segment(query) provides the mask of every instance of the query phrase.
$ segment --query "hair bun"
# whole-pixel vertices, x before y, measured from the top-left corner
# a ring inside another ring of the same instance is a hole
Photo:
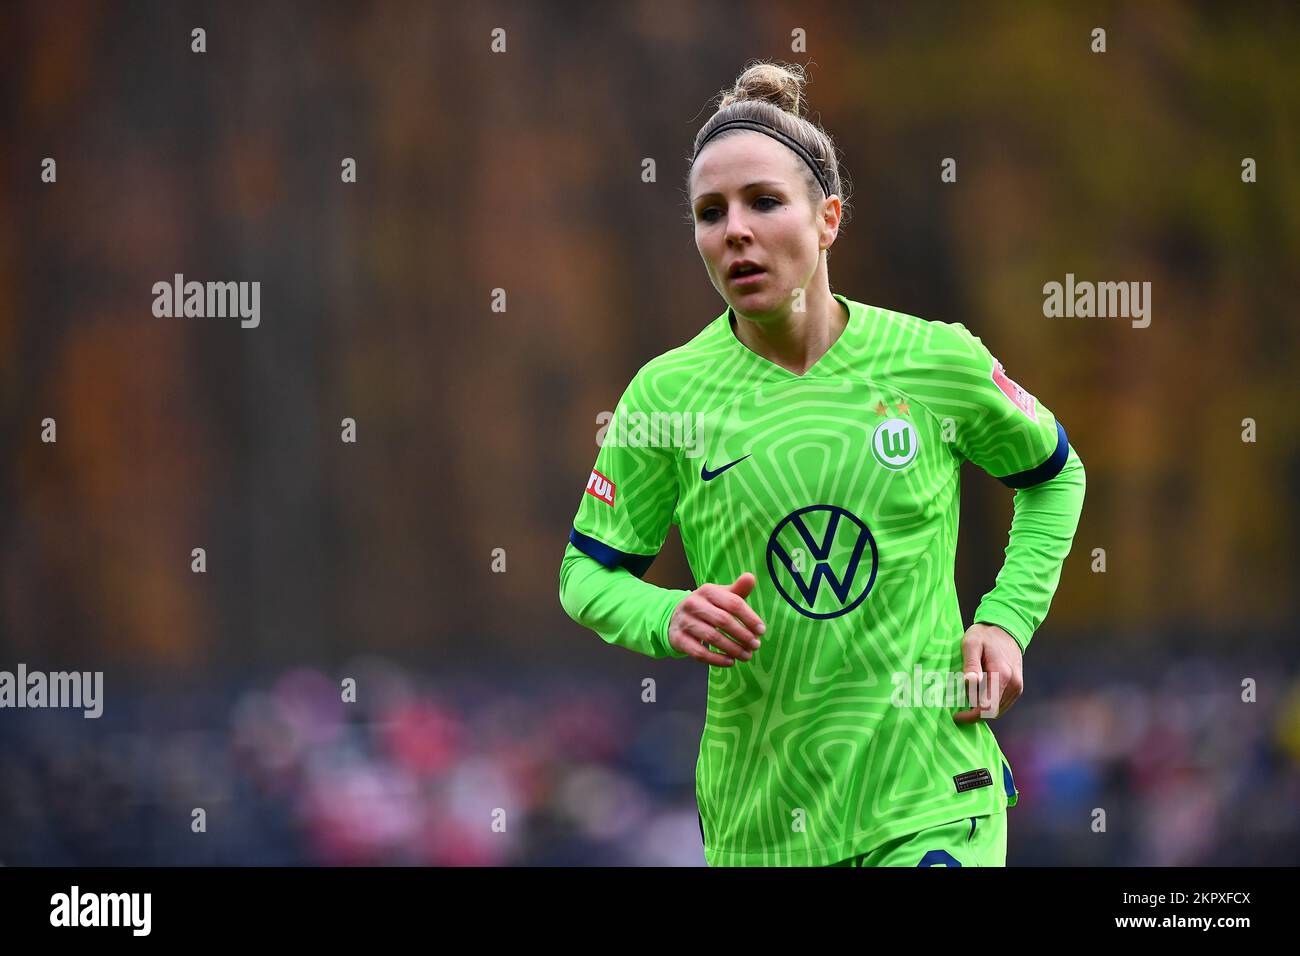
[[[759,62],[745,69],[737,79],[732,90],[724,94],[718,108],[723,108],[738,101],[755,100],[767,102],[788,113],[801,117],[804,104],[803,88],[806,83],[806,75],[802,67],[796,64],[785,64],[773,62]]]

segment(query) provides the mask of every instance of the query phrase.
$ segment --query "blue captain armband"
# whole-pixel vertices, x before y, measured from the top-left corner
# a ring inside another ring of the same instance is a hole
[[[576,527],[571,529],[569,540],[576,548],[608,568],[623,567],[640,579],[648,570],[657,555],[641,555],[625,552],[609,546],[594,538],[577,531]]]
[[[1056,423],[1057,431],[1057,442],[1055,450],[1047,460],[1033,468],[997,479],[1009,487],[1015,489],[1027,488],[1052,479],[1062,470],[1068,458],[1069,452],[1069,445],[1065,430],[1058,419]]]

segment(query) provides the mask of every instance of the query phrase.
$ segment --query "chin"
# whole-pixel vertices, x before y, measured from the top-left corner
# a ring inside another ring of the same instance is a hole
[[[737,311],[743,310],[748,313],[759,314],[772,313],[780,310],[782,304],[789,302],[789,293],[776,289],[765,288],[751,293],[732,294],[734,301],[731,306]]]

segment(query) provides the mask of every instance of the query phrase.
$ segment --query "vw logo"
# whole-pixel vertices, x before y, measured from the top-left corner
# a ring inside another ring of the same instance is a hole
[[[802,615],[816,619],[834,618],[849,612],[859,605],[872,588],[878,570],[878,551],[876,543],[865,523],[846,509],[831,505],[812,505],[793,512],[780,521],[770,536],[767,549],[767,563],[770,576],[782,597]],[[864,560],[870,560],[870,569],[862,567]]]

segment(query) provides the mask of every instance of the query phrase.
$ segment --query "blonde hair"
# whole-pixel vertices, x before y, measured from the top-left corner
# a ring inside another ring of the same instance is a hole
[[[806,105],[804,90],[807,80],[805,69],[797,64],[761,61],[747,66],[730,89],[721,91],[715,113],[697,133],[688,162],[693,163],[703,143],[718,126],[731,120],[750,120],[765,123],[799,143],[813,159],[829,186],[830,194],[840,196],[843,220],[846,224],[850,213],[847,176],[842,178],[836,147],[830,135],[803,115]],[[803,173],[811,202],[815,207],[825,199],[822,187],[802,159],[798,164]],[[740,128],[723,130],[710,143],[747,130]],[[689,168],[687,194],[689,204]]]

